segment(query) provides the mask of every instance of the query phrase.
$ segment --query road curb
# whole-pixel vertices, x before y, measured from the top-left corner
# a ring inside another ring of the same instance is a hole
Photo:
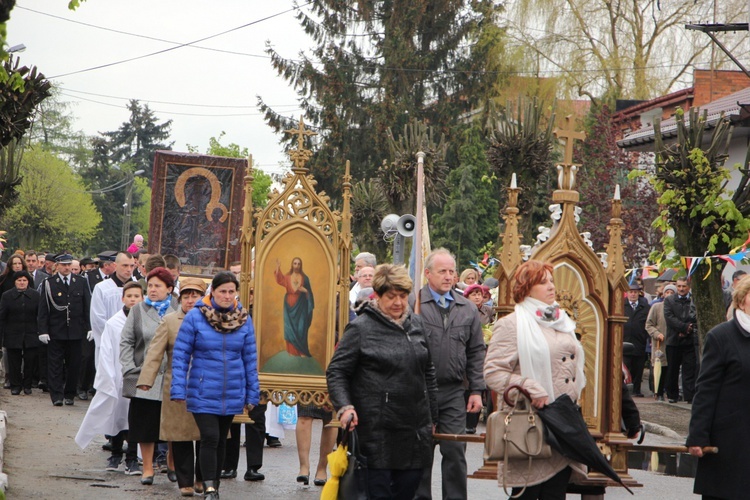
[[[645,426],[646,432],[653,434],[662,436],[671,439],[680,440],[681,442],[685,438],[673,430],[665,426],[659,424],[643,421],[641,423]]]
[[[0,411],[0,497],[4,498],[5,492],[8,486],[8,476],[3,472],[4,458],[4,444],[7,434],[7,413],[4,411]]]

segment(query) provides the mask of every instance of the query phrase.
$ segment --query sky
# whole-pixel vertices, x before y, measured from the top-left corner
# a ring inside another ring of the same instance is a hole
[[[266,124],[256,105],[258,96],[285,116],[298,118],[301,112],[294,91],[283,78],[276,74],[265,51],[267,41],[283,56],[294,59],[311,44],[295,17],[293,0],[256,1],[249,0],[85,0],[75,12],[67,8],[68,0],[18,0],[7,25],[9,46],[24,44],[27,49],[18,55],[23,65],[34,65],[62,91],[62,100],[71,104],[70,111],[76,119],[74,128],[90,135],[118,129],[129,117],[126,105],[129,99],[137,99],[154,110],[158,124],[172,118],[171,137],[174,151],[187,151],[188,144],[205,153],[210,138],[226,132],[221,144],[235,143],[248,148],[257,166],[269,173],[280,173],[290,164],[279,143],[280,138]],[[147,57],[140,57],[207,37],[211,39]],[[138,59],[88,71],[81,71],[133,58]]]

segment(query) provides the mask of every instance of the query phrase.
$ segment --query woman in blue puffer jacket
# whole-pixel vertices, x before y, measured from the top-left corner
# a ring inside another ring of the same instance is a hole
[[[172,401],[187,401],[187,411],[192,413],[201,434],[200,465],[205,484],[205,499],[218,499],[219,479],[224,457],[226,437],[234,415],[249,411],[259,402],[259,388],[257,366],[257,352],[253,326],[249,316],[236,299],[239,282],[232,272],[220,272],[212,280],[210,295],[203,298],[185,317],[176,339],[173,353],[171,397]]]

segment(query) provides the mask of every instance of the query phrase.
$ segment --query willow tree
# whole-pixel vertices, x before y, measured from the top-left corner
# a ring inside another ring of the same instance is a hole
[[[548,72],[561,77],[572,95],[587,95],[594,101],[603,95],[611,98],[648,99],[667,93],[686,81],[697,63],[719,65],[729,61],[718,51],[710,51],[711,44],[705,34],[684,29],[686,24],[700,20],[715,19],[727,23],[747,22],[747,0],[727,0],[720,2],[700,2],[693,0],[632,0],[628,2],[605,0],[519,0],[509,4],[508,21],[508,35],[526,48],[529,60],[535,61],[535,74]],[[721,38],[740,60],[748,56],[744,37],[727,38]]]
[[[658,203],[663,207],[654,225],[663,231],[662,243],[665,255],[669,256],[674,252],[680,256],[724,255],[747,239],[750,222],[750,179],[747,167],[750,156],[750,149],[744,166],[737,166],[742,175],[737,189],[731,192],[726,188],[731,174],[725,165],[732,133],[731,121],[723,115],[714,125],[713,131],[708,138],[708,122],[706,112],[700,113],[697,108],[690,109],[687,120],[682,109],[676,111],[677,140],[668,144],[662,138],[660,121],[656,120],[654,125],[656,161],[656,169],[652,181],[659,196]],[[691,287],[697,311],[699,331],[702,337],[714,326],[725,320],[725,309],[722,294],[721,272],[724,262],[713,259],[711,274],[705,277],[709,270],[705,260],[691,281]]]

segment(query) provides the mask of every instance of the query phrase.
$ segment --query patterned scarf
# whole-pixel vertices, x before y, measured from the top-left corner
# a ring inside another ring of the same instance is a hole
[[[161,319],[165,315],[171,304],[171,298],[169,295],[167,298],[161,301],[153,301],[147,297],[143,301],[148,305],[153,307],[156,309],[159,316]]]
[[[236,330],[245,324],[248,318],[248,314],[236,300],[229,309],[219,308],[210,296],[206,296],[196,305],[209,323],[215,330],[221,333],[230,333]]]

